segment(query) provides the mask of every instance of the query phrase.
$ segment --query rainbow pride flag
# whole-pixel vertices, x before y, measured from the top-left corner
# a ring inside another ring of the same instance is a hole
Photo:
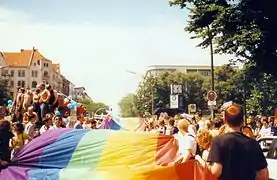
[[[60,129],[47,132],[25,145],[13,160],[11,165],[7,168],[0,171],[0,180],[74,180],[78,179],[83,180],[166,180],[213,180],[210,178],[206,178],[205,171],[199,167],[194,160],[188,162],[177,166],[166,166],[176,157],[177,147],[174,139],[170,136],[166,136],[157,134],[140,132],[102,130],[86,130],[64,129]]]
[[[119,118],[110,118],[105,120],[104,120],[100,126],[99,129],[104,129],[119,130],[128,130],[125,128],[123,128],[121,122]]]

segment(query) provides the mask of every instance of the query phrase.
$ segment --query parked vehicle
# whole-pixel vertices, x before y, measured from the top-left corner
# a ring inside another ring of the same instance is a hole
[[[258,143],[259,142],[264,153],[266,157],[268,164],[269,173],[270,177],[270,180],[277,180],[277,170],[276,172],[277,166],[277,136],[268,136],[270,137],[265,137],[258,139]]]

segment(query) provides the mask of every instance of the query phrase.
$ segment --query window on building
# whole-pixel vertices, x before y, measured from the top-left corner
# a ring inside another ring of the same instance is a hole
[[[32,88],[36,88],[37,84],[36,80],[35,82],[34,80],[32,83]]]
[[[32,70],[32,77],[38,77],[38,71],[34,70]]]
[[[25,70],[18,70],[18,77],[25,77]]]
[[[209,76],[210,75],[210,71],[208,70],[199,70],[200,74],[204,76]]]
[[[4,74],[6,77],[9,73],[9,71],[8,70],[4,70]]]
[[[5,87],[8,87],[9,83],[9,80],[4,80],[3,83]]]
[[[14,97],[14,93],[12,92],[10,92],[10,96],[13,97]]]
[[[14,87],[14,81],[10,81],[10,87]]]
[[[22,81],[21,83],[21,87],[25,87],[25,81]]]
[[[25,81],[18,81],[17,84],[18,87],[25,87]]]
[[[44,71],[43,76],[48,76],[48,72],[46,71]]]
[[[197,73],[197,69],[187,69],[187,73]]]
[[[40,65],[40,60],[37,60],[37,64]]]
[[[44,63],[44,67],[48,67],[48,63]]]
[[[13,77],[14,77],[14,70],[11,70],[10,76]]]

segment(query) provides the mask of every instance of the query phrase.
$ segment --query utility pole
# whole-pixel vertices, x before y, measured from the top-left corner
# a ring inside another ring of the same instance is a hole
[[[152,109],[151,107],[152,113],[152,117],[154,114],[154,85],[152,85],[151,88],[151,92],[152,96],[151,101],[152,99]]]
[[[153,116],[154,114],[155,108],[154,110],[155,106],[154,99],[155,98],[154,95],[154,82],[151,86],[151,111]],[[139,73],[129,70],[126,70],[127,73],[135,75],[139,75]],[[145,76],[142,75],[143,79],[144,80],[145,80]]]
[[[211,63],[210,61],[211,65],[211,90],[214,91],[215,91],[214,82],[214,58],[213,47],[213,43],[212,38],[213,40],[212,34],[210,30],[210,27],[208,26],[207,25],[208,35],[210,46],[210,59]],[[214,113],[214,109],[211,109],[211,113],[212,119],[215,117]]]

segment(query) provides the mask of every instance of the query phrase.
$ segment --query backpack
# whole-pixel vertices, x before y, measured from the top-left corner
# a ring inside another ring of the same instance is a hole
[[[200,147],[198,143],[196,141],[196,151],[195,155],[198,155],[202,157],[202,154],[203,152]],[[188,136],[193,137],[195,140],[195,136],[191,134],[188,134]]]

